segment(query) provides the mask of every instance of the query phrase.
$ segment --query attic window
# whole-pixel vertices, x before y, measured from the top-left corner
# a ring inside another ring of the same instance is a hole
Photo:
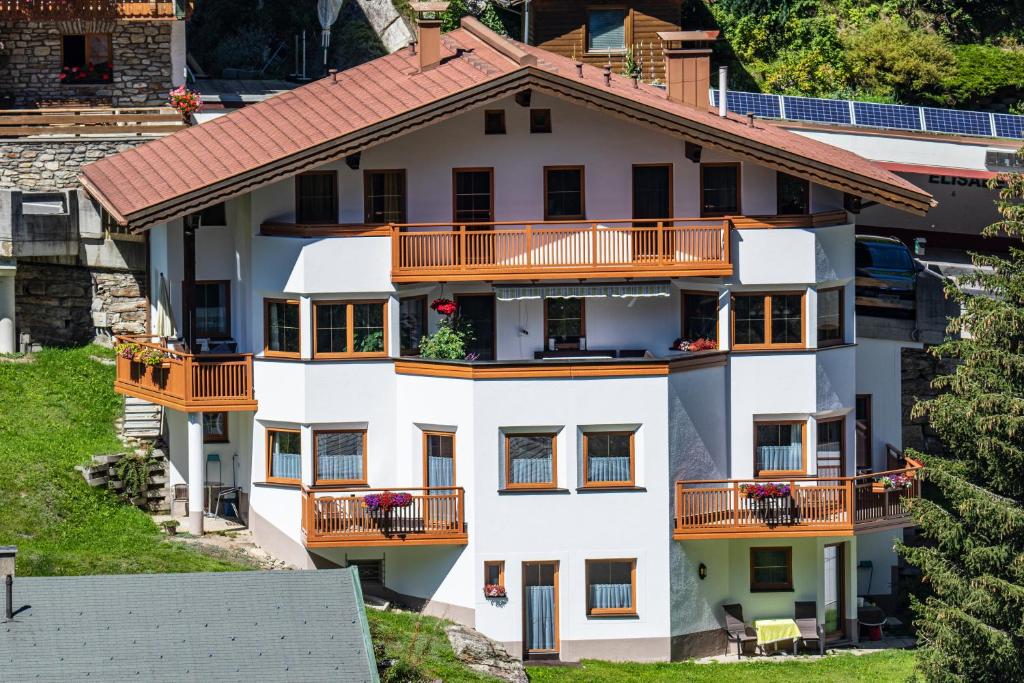
[[[551,113],[550,109],[530,109],[530,133],[552,133],[551,117]]]
[[[621,8],[589,9],[587,17],[587,51],[600,53],[617,52],[624,52],[626,47],[626,32],[625,28],[626,10]]]
[[[505,114],[504,110],[485,110],[485,134],[490,135],[504,135],[506,131]]]

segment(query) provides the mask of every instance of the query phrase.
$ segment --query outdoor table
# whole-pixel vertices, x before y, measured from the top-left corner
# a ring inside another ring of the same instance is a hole
[[[794,650],[797,642],[801,635],[799,628],[794,619],[786,618],[780,619],[763,619],[753,621],[757,637],[757,645],[762,648],[767,645],[787,640],[794,640]]]

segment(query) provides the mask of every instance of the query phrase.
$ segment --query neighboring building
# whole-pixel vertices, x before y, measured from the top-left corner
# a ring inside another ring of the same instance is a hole
[[[854,313],[854,218],[846,209],[866,200],[922,215],[934,204],[930,194],[859,156],[755,121],[710,113],[696,84],[708,81],[705,33],[666,33],[668,70],[685,75],[664,90],[498,36],[471,18],[442,38],[432,2],[421,9],[420,44],[84,167],[81,182],[122,227],[148,235],[150,290],[170,284],[150,310],[155,343],[136,342],[163,361],[154,367],[120,356],[115,389],[167,406],[173,483],[187,484],[191,530],[201,534],[206,480],[237,483],[243,492],[232,500],[263,546],[296,564],[356,565],[380,590],[469,625],[527,657],[663,660],[725,650],[722,604],[741,602],[747,619],[793,616],[794,600],[814,601],[831,637],[857,638],[857,595],[890,593],[895,540],[910,523],[904,502],[919,491],[879,492],[869,472],[910,466],[899,459],[899,417],[876,420],[858,441],[861,364]],[[417,356],[418,341],[442,321],[428,306],[436,298],[452,298],[475,331],[472,360],[436,361]],[[741,485],[787,481],[791,495],[760,503]],[[698,352],[669,350],[677,338],[711,337],[718,349]],[[387,512],[376,509],[383,488],[412,494],[409,504]],[[502,585],[508,598],[486,598],[484,585]]]

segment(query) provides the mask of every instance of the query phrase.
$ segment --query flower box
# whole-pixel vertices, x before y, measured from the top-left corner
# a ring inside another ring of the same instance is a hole
[[[912,486],[913,478],[909,476],[901,474],[893,474],[895,475],[884,476],[872,482],[872,493],[884,493],[892,491],[902,492],[907,490]]]
[[[362,507],[372,512],[387,512],[393,509],[408,507],[412,502],[412,495],[407,493],[396,493],[388,491],[378,494],[368,494],[362,500]]]
[[[744,495],[749,499],[758,500],[789,497],[791,492],[789,485],[778,483],[758,483],[756,484],[742,484],[739,488],[740,493]]]
[[[486,598],[493,599],[507,598],[506,588],[502,585],[496,584],[486,584],[483,590]]]

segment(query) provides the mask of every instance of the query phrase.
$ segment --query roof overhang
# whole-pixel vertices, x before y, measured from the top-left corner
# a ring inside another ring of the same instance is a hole
[[[991,179],[998,175],[996,171],[962,168],[912,164],[882,161],[875,161],[877,165],[890,171],[900,173],[909,173],[927,175],[940,175],[965,178],[980,179]]]

